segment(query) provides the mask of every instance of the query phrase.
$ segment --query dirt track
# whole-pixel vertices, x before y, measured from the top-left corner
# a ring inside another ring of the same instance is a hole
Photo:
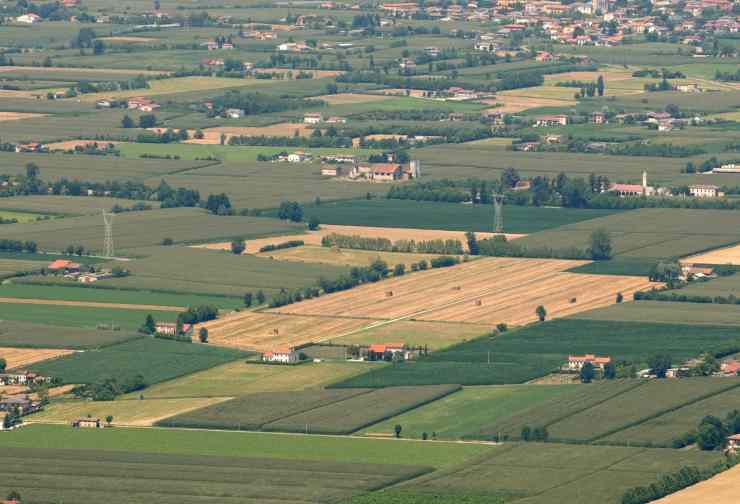
[[[162,311],[168,311],[183,312],[187,310],[182,307],[178,307],[154,305],[142,305],[114,303],[107,303],[80,301],[48,300],[44,299],[34,299],[14,298],[0,297],[0,303],[22,304],[45,305],[77,306],[82,307],[126,309]]]

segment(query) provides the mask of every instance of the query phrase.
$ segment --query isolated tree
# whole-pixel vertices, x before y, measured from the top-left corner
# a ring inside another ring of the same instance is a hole
[[[256,294],[256,297],[257,305],[260,305],[264,304],[265,300],[265,295],[262,290],[258,290]]]
[[[545,321],[547,313],[545,307],[542,305],[538,305],[535,311],[535,312],[540,322]]]
[[[398,264],[394,266],[394,276],[399,277],[399,276],[403,276],[405,273],[405,264],[401,263]]]
[[[124,115],[122,119],[121,124],[123,128],[134,128],[136,125],[133,119],[128,115]]]
[[[480,254],[480,247],[477,240],[475,233],[471,231],[465,233],[468,246],[469,254],[476,256]]]
[[[616,296],[616,303],[622,303],[623,299],[623,294],[620,292],[618,292]]]
[[[165,237],[162,241],[162,245],[165,246],[169,246],[173,245],[174,241],[173,239],[169,237]]]
[[[507,331],[508,329],[508,325],[505,323],[500,323],[496,325],[496,330],[501,333],[503,333]]]
[[[246,250],[246,245],[244,240],[235,240],[231,242],[231,252],[236,255],[240,255],[241,254]]]
[[[204,134],[202,130],[203,129],[198,128],[194,133],[194,138],[197,139],[202,139],[204,138]]]
[[[582,383],[591,383],[595,376],[595,370],[593,364],[589,362],[585,362],[581,368],[580,373],[580,379]]]
[[[604,365],[603,377],[606,379],[611,380],[615,378],[616,376],[616,368],[612,361]]]
[[[712,416],[705,416],[701,421],[698,428],[697,437],[697,443],[700,449],[709,451],[719,449],[725,445],[728,434],[723,423],[719,418]]]
[[[147,114],[139,116],[139,128],[150,128],[155,127],[157,123],[157,117],[153,114]]]
[[[250,292],[244,294],[244,303],[245,307],[251,307],[253,302],[253,294]]]
[[[11,501],[16,501],[20,502],[21,500],[21,494],[13,489],[7,496],[6,500]]]
[[[0,372],[2,372],[6,369],[7,363],[7,362],[4,358],[0,357]]]
[[[648,365],[653,374],[658,378],[665,378],[668,370],[671,366],[671,360],[670,356],[663,354],[655,354],[650,357],[647,362]]]
[[[147,333],[150,334],[154,334],[156,330],[156,324],[151,314],[148,314],[145,319],[144,325],[142,327],[142,331]]]
[[[396,438],[400,438],[400,436],[402,431],[402,427],[400,424],[396,424],[394,427],[394,431],[395,435]]]
[[[516,169],[510,167],[503,170],[501,177],[501,184],[504,189],[509,189],[515,186],[521,179],[521,178]]]
[[[30,162],[28,163],[27,163],[25,167],[26,173],[26,177],[30,179],[34,179],[38,177],[40,173],[40,169],[39,167],[36,163]]]
[[[526,425],[522,427],[520,434],[521,439],[525,441],[529,441],[531,437],[531,428],[527,425]]]
[[[600,228],[592,231],[590,238],[590,245],[588,249],[589,254],[593,260],[609,260],[612,255],[612,247],[610,235],[605,229]]]
[[[207,343],[208,341],[208,332],[207,328],[203,327],[202,326],[199,330],[199,339],[201,343]]]
[[[100,55],[104,53],[105,51],[105,44],[100,40],[95,40],[93,44],[93,53],[96,55]]]
[[[107,417],[106,415],[106,423],[110,426],[113,420],[113,416],[112,415],[108,415]]]
[[[318,217],[316,216],[311,216],[308,223],[308,229],[314,231],[319,229],[320,227],[320,221]]]
[[[598,96],[604,96],[605,86],[604,78],[600,74],[597,80],[597,88]]]

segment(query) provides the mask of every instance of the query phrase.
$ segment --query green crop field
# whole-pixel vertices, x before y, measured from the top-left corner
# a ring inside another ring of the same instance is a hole
[[[168,237],[176,242],[217,241],[225,241],[238,236],[246,239],[271,235],[301,232],[302,227],[270,219],[237,216],[223,217],[212,215],[201,209],[191,208],[168,209],[126,213],[115,216],[115,248],[119,250],[158,245]],[[13,225],[3,236],[10,239],[36,241],[41,249],[55,251],[63,250],[68,244],[80,244],[93,251],[101,251],[103,244],[104,227],[101,217],[85,216]]]
[[[238,359],[247,354],[237,350],[198,344],[192,344],[151,338],[147,337],[107,347],[100,350],[88,351],[37,364],[30,367],[35,371],[48,376],[58,377],[65,383],[95,383],[112,377],[122,381],[142,375],[146,384],[153,384],[212,367]]]
[[[321,276],[333,278],[349,270],[344,267],[325,264],[302,263],[272,260],[268,258],[245,255],[238,256],[226,251],[222,251],[183,247],[156,247],[158,248],[138,249],[134,252],[147,256],[124,263],[114,263],[124,267],[132,273],[128,277],[108,279],[100,282],[100,286],[136,290],[149,290],[155,292],[172,292],[185,294],[242,296],[247,292],[263,291],[267,294],[278,292],[281,288],[292,289],[316,284]],[[38,284],[59,283],[59,278],[36,276],[28,277],[22,281]]]
[[[354,396],[371,392],[367,389],[356,389],[322,390],[315,390],[296,392],[269,392],[246,395],[232,400],[168,418],[157,423],[158,426],[169,427],[208,428],[239,430],[260,430],[264,425],[287,417],[346,400]]]
[[[0,199],[0,209],[7,209],[12,211],[29,212],[36,212],[40,214],[69,215],[100,214],[101,210],[109,211],[116,205],[124,208],[128,208],[138,203],[145,203],[155,208],[159,206],[159,202],[153,201],[142,202],[142,201],[105,197],[81,197],[48,195],[46,196],[27,196],[9,197]]]
[[[637,448],[550,444],[533,444],[505,445],[500,446],[476,460],[448,470],[440,471],[401,485],[397,489],[421,496],[444,496],[451,500],[388,501],[393,502],[458,502],[454,498],[457,494],[477,500],[463,500],[459,502],[483,503],[516,501],[520,499],[528,504],[548,504],[559,502],[586,504],[593,502],[593,496],[598,493],[600,502],[618,504],[627,488],[654,483],[664,474],[674,472],[684,466],[697,466],[705,468],[721,460],[719,452],[676,451],[656,449],[648,450]]]
[[[737,296],[740,295],[740,275],[736,274],[718,278],[707,281],[697,282],[693,282],[678,291],[677,294],[690,296],[693,295],[714,297],[719,296],[727,297],[731,295]]]
[[[377,489],[430,472],[430,467],[290,460],[271,458],[247,458],[113,452],[98,450],[59,450],[36,448],[5,448],[0,456],[4,468],[0,473],[0,487],[6,494],[11,488],[22,493],[25,501],[40,502],[84,499],[93,502],[140,504],[154,501],[165,504],[193,504],[207,499],[222,500],[229,495],[229,502],[251,504],[263,502],[266,495],[288,504],[305,503],[307,497],[314,502],[338,501],[354,494]]]
[[[14,321],[36,323],[41,322],[48,325],[84,328],[92,329],[101,324],[118,327],[125,331],[134,331],[140,327],[148,314],[153,313],[157,319],[167,321],[175,321],[178,312],[162,311],[151,312],[147,310],[112,308],[107,308],[67,305],[14,303],[7,301],[0,304],[0,319]]]
[[[173,293],[139,290],[124,290],[97,286],[93,287],[85,287],[78,283],[66,282],[70,285],[54,285],[20,284],[7,283],[0,285],[0,297],[7,297],[25,299],[60,300],[88,302],[114,303],[138,305],[153,305],[179,307],[184,307],[204,305],[214,305],[223,309],[235,309],[243,306],[243,298],[211,295],[177,294]]]
[[[458,386],[444,385],[442,386],[414,387],[400,387],[388,388],[354,396],[341,401],[280,419],[264,425],[263,429],[268,431],[301,432],[319,434],[348,434],[378,422],[439,399],[460,390]]]
[[[62,348],[79,349],[104,347],[142,336],[131,330],[98,329],[93,327],[78,327],[48,323],[38,323],[13,320],[0,320],[0,346],[39,348]],[[45,317],[39,320],[48,321]]]
[[[378,226],[488,232],[493,231],[493,207],[486,205],[471,205],[380,199],[372,200],[357,200],[323,203],[318,206],[313,205],[305,207],[305,213],[309,218],[315,216],[324,224]],[[507,206],[505,210],[506,232],[513,233],[531,233],[613,214],[611,210],[586,210],[559,208],[546,208],[515,206]]]
[[[21,272],[26,272],[38,270],[45,266],[47,264],[40,261],[36,261],[17,259],[6,259],[0,257],[0,278],[9,277]]]
[[[636,302],[619,304],[574,315],[573,318],[601,321],[662,323],[671,324],[685,324],[701,326],[740,326],[740,310],[734,305],[687,303],[680,302],[640,301]],[[735,329],[729,329],[727,334],[734,334]]]
[[[676,362],[696,356],[703,351],[719,347],[740,338],[740,329],[711,325],[698,326],[659,323],[561,319],[532,325],[493,338],[485,336],[447,348],[411,362],[392,364],[334,385],[340,387],[383,387],[401,385],[421,385],[451,383],[467,385],[509,384],[520,383],[548,374],[562,365],[570,354],[594,353],[642,365],[654,353],[668,353]]]
[[[41,446],[51,449],[100,450],[109,452],[149,453],[228,457],[240,457],[248,454],[252,457],[307,461],[334,461],[350,463],[385,464],[390,460],[397,464],[430,466],[440,468],[452,466],[493,451],[493,446],[480,444],[426,443],[387,443],[377,440],[352,437],[304,436],[264,433],[209,431],[194,432],[181,429],[143,429],[123,428],[92,430],[79,430],[64,426],[40,425],[30,425],[19,430],[15,436],[0,436],[0,448],[31,448]]]
[[[421,407],[374,425],[362,432],[369,434],[393,434],[396,423],[403,427],[402,435],[406,438],[421,439],[423,433],[441,439],[455,439],[474,437],[485,426],[543,402],[551,404],[576,389],[577,385],[517,385],[513,386],[495,386],[465,387],[460,391]]]
[[[678,380],[653,380],[619,395],[579,413],[547,426],[551,438],[558,440],[596,441],[654,418],[660,419],[662,414],[671,412],[685,405],[689,405],[703,399],[740,386],[740,381],[736,379],[716,378],[694,378]],[[617,434],[617,438],[627,442],[632,441],[627,434]],[[676,436],[683,433],[676,431]]]
[[[367,369],[367,366],[344,362],[335,362],[309,363],[298,366],[274,366],[247,362],[237,361],[158,384],[146,390],[146,398],[226,397],[269,392],[285,392],[315,389],[360,373]],[[130,398],[139,397],[135,393]]]
[[[642,443],[670,447],[672,439],[680,436],[685,433],[696,429],[701,419],[707,415],[711,415],[722,418],[732,411],[740,409],[740,389],[736,387],[729,390],[690,404],[670,412],[607,436],[601,440],[606,443],[617,442]]]
[[[485,439],[490,440],[500,438],[516,439],[520,437],[521,431],[524,426],[536,427],[546,426],[572,416],[577,416],[582,412],[611,398],[620,396],[641,385],[639,380],[614,380],[612,381],[600,381],[584,386],[578,385],[568,388],[564,392],[545,399],[523,410],[513,411],[480,425],[477,430],[469,433],[467,437],[471,439]]]
[[[546,246],[556,248],[574,247],[584,248],[588,246],[590,234],[596,229],[602,228],[607,230],[611,235],[614,252],[617,257],[656,258],[679,257],[709,249],[740,242],[740,212],[720,210],[656,209],[640,209],[633,211],[616,213],[605,217],[575,223],[544,231],[521,239],[518,243],[530,247]]]

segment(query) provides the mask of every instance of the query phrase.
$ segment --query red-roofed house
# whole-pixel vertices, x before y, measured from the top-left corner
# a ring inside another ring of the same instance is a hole
[[[372,165],[371,178],[378,181],[394,181],[400,179],[402,175],[402,169],[401,165],[392,163],[380,163]]]
[[[81,266],[77,263],[67,260],[58,259],[53,261],[47,265],[47,269],[51,271],[61,271],[72,272],[79,271]]]
[[[721,371],[725,374],[733,376],[740,374],[740,362],[733,359],[726,361],[721,364]]]
[[[393,355],[397,353],[404,353],[404,345],[401,343],[387,343],[385,344],[371,344],[368,349],[368,356],[369,360],[382,360],[388,354]]]
[[[605,365],[611,362],[611,357],[607,356],[599,357],[593,354],[588,354],[580,356],[574,355],[569,355],[567,365],[567,369],[573,371],[580,371],[583,366],[588,362],[589,362],[596,368],[603,370]]]
[[[155,329],[156,333],[163,335],[172,336],[176,336],[177,327],[177,323],[157,322],[155,325]],[[181,334],[185,336],[190,335],[192,336],[193,326],[190,324],[182,324],[181,330]]]
[[[299,354],[291,347],[282,347],[263,353],[262,358],[263,362],[268,362],[288,364],[298,363],[299,359]]]

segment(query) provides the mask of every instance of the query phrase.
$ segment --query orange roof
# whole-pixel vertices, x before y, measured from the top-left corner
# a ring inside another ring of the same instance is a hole
[[[80,264],[67,260],[58,259],[51,262],[47,267],[49,269],[54,269],[75,268],[79,268]]]
[[[400,168],[399,164],[387,163],[380,163],[371,165],[374,174],[392,174],[397,172]]]
[[[582,356],[569,355],[568,360],[571,362],[579,362],[583,361],[588,362],[599,364],[606,364],[611,362],[611,358],[607,356],[603,357],[598,357],[593,354],[587,354]]]
[[[369,351],[375,353],[384,353],[386,349],[386,345],[384,344],[371,344],[369,347]]]

